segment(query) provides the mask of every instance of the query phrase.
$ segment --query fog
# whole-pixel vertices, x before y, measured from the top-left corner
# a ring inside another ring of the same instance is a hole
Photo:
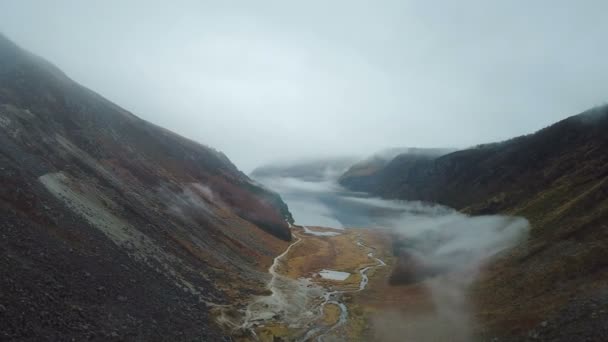
[[[327,155],[364,155],[391,146],[440,147],[464,147],[532,132],[557,120],[604,102],[608,88],[605,38],[608,31],[608,2],[554,0],[489,2],[480,0],[448,1],[398,0],[376,1],[170,1],[19,1],[0,1],[0,31],[19,44],[54,63],[74,79],[146,119],[225,152],[245,172],[274,159]]]
[[[291,178],[267,177],[257,180],[279,192],[290,208],[296,224],[344,228],[349,227],[369,227],[389,230],[399,238],[393,242],[393,254],[399,258],[391,276],[391,281],[403,285],[421,284],[431,292],[434,309],[430,312],[415,312],[395,310],[383,310],[372,317],[375,337],[383,341],[471,341],[474,335],[475,323],[467,291],[476,278],[481,266],[502,252],[522,241],[528,236],[529,224],[524,218],[503,216],[468,216],[447,207],[429,203],[385,200],[346,190],[335,183],[335,179],[329,178],[317,182]]]

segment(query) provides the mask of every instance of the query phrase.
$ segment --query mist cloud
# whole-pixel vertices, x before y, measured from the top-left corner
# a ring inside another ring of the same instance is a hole
[[[383,331],[383,340],[388,341],[412,340],[417,341],[445,341],[466,342],[474,340],[475,322],[468,291],[483,264],[489,262],[501,252],[516,245],[527,237],[529,226],[527,220],[518,217],[496,216],[471,217],[439,207],[428,206],[428,210],[402,216],[390,225],[401,238],[401,246],[394,251],[399,259],[392,277],[401,277],[401,283],[405,279],[405,284],[415,284],[419,282],[429,289],[432,296],[434,307],[431,312],[406,316],[400,312],[385,312],[373,318],[377,331]],[[407,208],[408,202],[401,202]]]

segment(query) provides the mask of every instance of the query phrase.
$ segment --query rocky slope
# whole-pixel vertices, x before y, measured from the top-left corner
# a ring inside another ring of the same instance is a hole
[[[498,335],[509,340],[605,341],[608,337],[608,303],[606,296],[608,277],[608,164],[608,107],[603,106],[566,119],[533,134],[498,143],[484,145],[435,158],[421,158],[397,157],[376,175],[377,181],[369,191],[385,197],[437,202],[474,214],[501,213],[524,216],[531,222],[532,228],[529,239],[485,268],[471,295],[477,304],[477,313],[484,326],[480,331],[487,338]]]
[[[215,323],[217,315],[234,309],[226,304],[242,302],[261,291],[268,277],[266,271],[273,258],[286,247],[292,237],[287,222],[292,219],[286,206],[277,195],[259,186],[238,170],[222,153],[184,138],[141,119],[74,82],[54,66],[0,36],[0,260],[0,340],[128,340],[219,341],[224,334]]]

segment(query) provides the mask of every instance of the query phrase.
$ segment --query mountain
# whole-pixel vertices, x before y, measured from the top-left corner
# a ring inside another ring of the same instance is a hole
[[[484,269],[471,294],[477,305],[477,315],[484,325],[489,337],[499,335],[507,340],[588,341],[602,341],[608,339],[608,299],[606,286],[608,279],[608,166],[608,106],[602,106],[568,118],[532,134],[497,143],[483,145],[445,155],[438,158],[397,157],[379,172],[377,181],[368,191],[389,198],[430,201],[450,206],[472,214],[506,214],[524,216],[530,221],[532,228],[528,239],[512,251],[508,251]]]
[[[280,177],[289,178],[297,178],[306,181],[320,181],[338,177],[341,174],[357,161],[357,158],[351,157],[323,157],[325,158],[306,159],[293,162],[284,162],[274,163],[262,166],[255,169],[251,172],[251,177],[256,178]]]
[[[396,165],[400,165],[407,161],[426,160],[433,159],[454,151],[453,149],[429,148],[393,148],[381,151],[371,156],[352,165],[348,170],[339,177],[338,182],[342,185],[352,190],[370,192],[377,188],[381,179],[393,179],[392,175],[384,175],[385,169],[396,157],[398,161],[393,162],[390,169],[399,169]]]
[[[261,293],[268,278],[267,269],[275,256],[281,253],[291,240],[289,211],[278,195],[258,185],[237,169],[224,154],[145,121],[71,80],[58,68],[0,36],[0,225],[0,340],[121,340],[144,341],[164,340],[187,341],[195,340],[218,341],[224,337],[216,323],[252,296]]]
[[[482,145],[470,149],[458,151],[441,156],[434,155],[400,154],[376,174],[377,183],[366,190],[390,198],[425,200],[447,205],[459,209],[470,207],[468,211],[478,213],[493,213],[502,212],[521,205],[522,201],[530,196],[555,184],[560,179],[602,179],[606,154],[605,149],[608,138],[604,131],[607,124],[606,113],[607,107],[600,107],[559,122],[536,133],[502,142]],[[585,173],[579,169],[584,166],[591,168]]]

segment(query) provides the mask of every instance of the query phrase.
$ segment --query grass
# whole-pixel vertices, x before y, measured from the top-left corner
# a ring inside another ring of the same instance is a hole
[[[368,257],[369,249],[358,245],[357,241],[362,241],[365,245],[374,248],[374,254],[387,261],[388,256],[381,254],[390,251],[390,239],[378,231],[359,229],[347,229],[337,236],[314,236],[305,234],[299,229],[295,234],[303,240],[293,247],[284,258],[278,270],[279,273],[294,279],[305,277],[312,278],[314,282],[328,288],[343,290],[358,290],[360,279],[359,270],[370,265],[376,265],[376,262]],[[359,341],[368,323],[367,314],[371,309],[354,301],[355,297],[370,291],[370,284],[365,291],[343,295],[343,301],[349,309],[349,318],[346,325],[339,329],[336,333],[350,341]],[[256,331],[260,341],[287,341],[292,340],[302,333],[302,328],[290,328],[281,322],[273,322],[260,327]],[[318,323],[327,326],[332,326],[339,320],[341,311],[338,305],[327,304],[324,309],[324,314]],[[350,272],[351,276],[344,281],[334,281],[322,279],[314,275],[323,269],[330,269],[340,271]],[[376,284],[385,283],[391,267],[381,267],[382,272],[373,269],[368,272],[369,279]],[[376,292],[380,297],[382,292]]]
[[[343,234],[336,236],[314,236],[300,233],[296,233],[304,240],[293,248],[288,255],[285,262],[279,268],[279,272],[291,278],[296,279],[303,277],[312,278],[317,282],[326,286],[331,286],[343,288],[357,288],[360,281],[359,269],[376,264],[367,256],[368,250],[357,245],[357,242],[363,233],[359,230],[350,229],[352,230],[345,230]],[[352,274],[344,281],[335,281],[323,279],[317,276],[317,273],[324,269],[329,269],[339,271],[348,272]]]
[[[323,319],[322,321],[324,325],[331,326],[337,323],[340,317],[341,310],[339,306],[334,304],[327,304],[324,308],[324,314]]]

